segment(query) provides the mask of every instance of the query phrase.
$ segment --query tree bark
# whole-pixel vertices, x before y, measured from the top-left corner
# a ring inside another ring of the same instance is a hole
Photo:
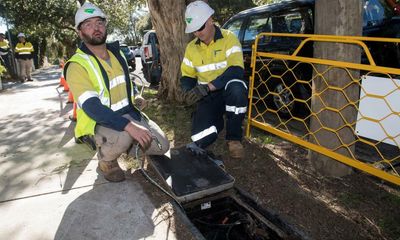
[[[163,70],[160,83],[159,92],[160,97],[169,101],[181,101],[181,91],[179,85],[179,80],[181,75],[180,66],[183,58],[186,45],[190,39],[190,35],[184,33],[185,26],[184,19],[184,14],[186,6],[185,4],[185,0],[148,0],[149,9],[151,14],[152,22],[155,30],[156,30],[159,43],[161,59],[161,64]]]
[[[311,132],[315,133],[310,137],[310,141],[335,151],[346,156],[354,156],[355,148],[354,144],[355,136],[354,131],[357,114],[357,110],[355,105],[348,105],[349,101],[354,102],[358,99],[358,86],[354,84],[352,79],[346,71],[342,69],[327,69],[327,66],[318,65],[316,69],[320,74],[327,70],[323,75],[324,79],[320,76],[313,80],[312,111],[316,113],[316,117],[311,118]],[[347,35],[354,36],[358,36],[362,35],[362,28],[361,1],[357,0],[317,0],[315,8],[315,34]],[[358,63],[361,61],[361,53],[359,48],[353,45],[334,43],[316,43],[314,46],[314,58],[328,59]],[[325,175],[339,177],[347,175],[351,173],[352,169],[347,166],[316,152],[310,151],[309,155],[311,163],[315,170]],[[343,88],[343,92],[327,89],[327,85]],[[353,70],[349,72],[354,79],[359,79],[359,72]],[[337,109],[343,109],[339,113],[326,109],[326,107],[331,107]],[[352,125],[341,128],[347,123]],[[334,129],[331,131],[325,128]]]
[[[39,60],[38,62],[39,68],[43,67],[44,61],[44,57],[46,56],[47,50],[47,40],[45,37],[41,39],[39,46],[40,46],[39,53]]]

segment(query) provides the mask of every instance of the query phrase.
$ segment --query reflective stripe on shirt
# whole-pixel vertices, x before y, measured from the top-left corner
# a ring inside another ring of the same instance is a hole
[[[183,63],[187,65],[188,66],[193,68],[193,64],[189,59],[185,58],[183,59]]]
[[[227,50],[226,51],[226,57],[229,57],[232,53],[241,52],[242,52],[242,51],[241,47],[237,46],[233,46],[233,47]]]
[[[197,72],[201,73],[211,71],[213,71],[225,68],[227,67],[227,61],[221,61],[223,62],[209,64],[207,65],[200,66],[196,67]]]
[[[25,47],[21,48],[17,47],[16,48],[15,47],[16,51],[30,51],[28,52],[33,51],[33,47]]]

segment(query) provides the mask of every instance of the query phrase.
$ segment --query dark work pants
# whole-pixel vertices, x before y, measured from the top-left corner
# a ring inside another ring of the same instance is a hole
[[[211,93],[198,102],[197,108],[193,115],[192,124],[192,133],[191,140],[201,147],[205,148],[214,142],[218,138],[218,133],[222,131],[224,127],[224,113],[226,117],[226,140],[241,140],[243,135],[242,123],[247,110],[248,100],[247,98],[248,94],[248,89],[244,81],[240,80],[231,80],[226,84],[225,88]]]

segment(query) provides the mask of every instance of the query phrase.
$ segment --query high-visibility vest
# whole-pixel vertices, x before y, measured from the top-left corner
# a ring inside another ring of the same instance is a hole
[[[0,55],[4,55],[8,54],[9,49],[9,47],[10,49],[9,44],[7,40],[4,40],[0,42]]]
[[[82,66],[87,72],[90,80],[95,89],[96,93],[95,96],[98,96],[102,104],[107,107],[112,109],[110,95],[103,77],[101,71],[100,67],[94,57],[90,55],[85,53],[78,48],[75,54],[68,60],[67,64],[70,62],[75,62]],[[77,123],[75,129],[75,137],[78,138],[82,136],[89,135],[94,135],[95,131],[96,122],[85,113],[82,108],[82,107],[77,100]],[[131,99],[132,106],[134,102],[134,95],[132,92],[131,96],[126,96]],[[81,95],[88,94],[87,98],[91,98],[90,93],[84,93]],[[131,89],[135,89],[131,81]],[[74,97],[79,100],[80,96],[75,96]],[[120,53],[123,58],[124,56]],[[129,101],[128,99],[125,101]]]

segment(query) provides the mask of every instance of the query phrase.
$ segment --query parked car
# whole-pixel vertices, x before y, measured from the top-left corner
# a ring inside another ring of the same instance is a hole
[[[222,28],[231,30],[239,39],[242,45],[245,65],[245,76],[249,77],[251,73],[250,63],[251,59],[252,46],[257,35],[262,32],[313,34],[314,32],[315,0],[290,0],[278,3],[261,6],[243,11],[235,15],[224,24]],[[265,91],[273,91],[280,96],[269,94],[270,98],[265,101],[271,104],[271,109],[281,109],[280,115],[289,116],[289,111],[293,114],[306,111],[307,107],[303,104],[293,100],[294,98],[301,99],[308,99],[311,95],[311,84],[304,84],[296,83],[293,74],[285,74],[282,79],[272,79],[265,88]],[[394,12],[385,0],[359,0],[363,2],[363,35],[374,37],[387,37],[398,38],[400,35],[400,18],[396,16]],[[398,44],[380,44],[371,42],[367,44],[375,61],[378,65],[390,67],[400,67],[399,61],[400,57]],[[295,38],[281,37],[272,37],[259,40],[258,48],[261,51],[276,52],[291,55],[299,44],[300,40]],[[298,67],[294,73],[297,79],[311,80],[312,71],[311,66],[304,64],[303,67]],[[309,57],[313,57],[313,47],[311,42],[302,49],[299,55]],[[282,73],[286,67],[281,64],[277,63],[270,66],[276,74]],[[267,71],[265,71],[265,75],[261,77],[266,80],[269,76]],[[365,56],[362,56],[362,61],[367,62]],[[285,86],[292,86],[290,91]],[[284,104],[288,108],[281,108]]]
[[[157,36],[155,30],[151,30],[146,32],[143,38],[142,47],[141,45],[140,52],[142,64],[142,68],[145,79],[152,85],[157,85],[160,81],[162,70],[160,58],[160,54],[158,41]]]
[[[126,44],[120,44],[120,49],[123,53],[128,63],[129,69],[131,72],[135,71],[136,67],[136,62],[135,57],[133,53]]]
[[[135,56],[136,57],[140,57],[140,47],[134,47],[133,52]]]
[[[128,46],[130,50],[131,50],[135,57],[140,57],[140,46]]]

